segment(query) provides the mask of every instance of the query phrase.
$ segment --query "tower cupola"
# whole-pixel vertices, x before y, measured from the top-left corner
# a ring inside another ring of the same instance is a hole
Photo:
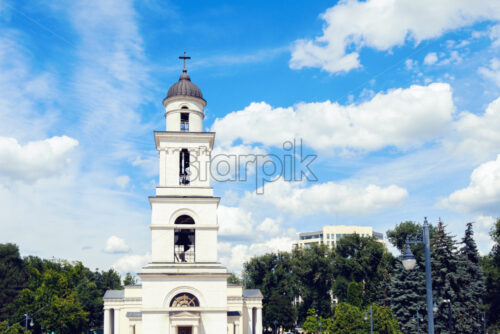
[[[199,132],[203,131],[204,108],[207,104],[199,87],[192,82],[190,77],[187,72],[186,65],[186,60],[192,58],[185,55],[180,57],[184,62],[184,67],[178,81],[169,88],[167,95],[163,100],[163,104],[165,108],[166,126],[166,131]]]
[[[169,89],[165,100],[175,97],[180,96],[187,97],[185,96],[192,97],[201,99],[204,101],[202,93],[199,87],[192,82],[187,72],[186,68],[184,68],[182,73],[179,78],[179,81],[172,85]]]

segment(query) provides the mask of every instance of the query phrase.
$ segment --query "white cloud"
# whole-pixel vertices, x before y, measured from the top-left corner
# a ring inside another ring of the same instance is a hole
[[[497,220],[491,216],[484,216],[480,215],[475,218],[474,221],[476,223],[474,226],[475,240],[477,244],[479,250],[482,255],[489,253],[494,244],[494,242],[490,236],[490,232],[494,225]]]
[[[15,138],[0,137],[0,176],[15,180],[31,181],[60,174],[69,163],[68,154],[78,145],[78,141],[72,138],[65,136],[60,137],[54,137],[44,140],[28,142],[24,145],[19,144]]]
[[[492,58],[494,59],[491,59],[489,67],[481,67],[477,70],[482,76],[492,81],[498,86],[500,87],[500,59],[496,58]]]
[[[30,140],[47,137],[48,130],[56,121],[58,112],[54,105],[58,100],[57,79],[50,73],[39,69],[34,70],[27,48],[23,43],[29,40],[23,33],[12,29],[2,29],[0,36],[0,78],[0,135],[7,137],[12,137],[24,142]]]
[[[410,59],[407,59],[405,62],[405,67],[409,70],[411,70],[415,68],[418,64],[418,62],[414,60]]]
[[[293,107],[283,108],[273,108],[267,103],[253,103],[244,109],[231,113],[220,119],[216,119],[211,130],[216,131],[219,143],[226,148],[240,138],[244,144],[259,143],[281,147],[285,141],[302,138],[306,145],[320,151],[330,151],[334,149],[377,150],[387,146],[406,148],[440,136],[445,128],[450,123],[454,109],[451,90],[449,84],[435,83],[427,86],[414,85],[406,89],[397,89],[377,94],[367,102],[345,106],[330,101],[314,103],[299,103]]]
[[[127,187],[130,182],[130,177],[126,175],[121,175],[115,179],[115,183],[121,188],[123,189]]]
[[[220,205],[218,209],[219,236],[223,237],[229,237],[235,239],[250,239],[254,237],[252,234],[254,223],[251,212],[248,212],[241,208],[237,207],[231,207]]]
[[[500,99],[499,97],[487,106],[485,113],[482,115],[477,115],[472,113],[466,112],[461,113],[458,119],[453,126],[456,132],[459,136],[457,147],[457,152],[462,155],[465,154],[469,156],[484,157],[491,157],[491,154],[497,154],[500,146],[500,121]]]
[[[493,41],[492,45],[495,47],[496,47],[500,46],[500,24],[494,26],[490,29],[489,36]]]
[[[500,19],[500,6],[497,0],[480,0],[476,1],[462,0],[442,0],[437,2],[430,0],[413,1],[371,0],[365,1],[345,0],[328,9],[320,16],[326,23],[323,29],[323,35],[313,39],[304,39],[296,41],[293,47],[290,67],[294,69],[300,69],[304,67],[318,67],[331,73],[351,70],[360,67],[359,50],[365,46],[384,51],[403,44],[409,40],[413,40],[417,43],[424,40],[438,37],[451,30],[466,26],[479,21]]]
[[[144,171],[147,176],[154,176],[158,175],[158,167],[159,169],[158,160],[158,156],[156,152],[153,152],[156,154],[150,154],[152,155],[145,158],[141,158],[143,157],[139,155],[135,157],[135,158],[132,162],[132,166],[140,167]]]
[[[125,253],[129,251],[130,247],[126,244],[125,240],[114,235],[107,239],[106,244],[103,252],[115,254],[118,253]]]
[[[436,53],[434,52],[427,54],[424,59],[424,63],[427,65],[431,65],[437,62],[438,58]]]
[[[400,205],[408,196],[406,189],[393,185],[382,187],[372,184],[364,186],[344,184],[331,182],[316,184],[309,187],[304,187],[302,183],[294,182],[288,182],[281,179],[265,184],[264,194],[260,195],[253,193],[247,193],[244,200],[256,203],[267,203],[271,204],[281,211],[293,214],[297,216],[304,216],[319,213],[361,215],[375,212],[388,207],[392,207]]]
[[[270,218],[265,218],[263,222],[257,226],[256,230],[263,233],[268,236],[275,236],[279,235],[281,231],[280,222],[274,219]]]
[[[219,234],[222,240],[218,242],[218,246],[219,260],[232,271],[241,272],[244,262],[248,261],[251,257],[271,252],[282,251],[290,251],[293,243],[296,242],[296,230],[293,228],[284,228],[282,225],[282,219],[266,217],[259,224],[253,216],[251,209],[245,208],[244,204],[240,202],[239,207],[233,207],[219,206],[218,212]]]
[[[304,39],[296,41],[293,47],[290,67],[294,69],[300,69],[304,67],[318,67],[331,73],[351,70],[360,67],[359,50],[365,46],[384,51],[389,50],[395,46],[403,45],[407,41],[412,40],[416,42],[438,37],[449,31],[472,24],[479,21],[500,19],[500,3],[496,0],[443,0],[439,1],[425,0],[418,1],[408,0],[395,1],[391,0],[371,0],[365,1],[345,0],[328,9],[320,16],[325,22],[322,35],[314,39]]]
[[[147,103],[152,93],[151,88],[143,55],[142,42],[136,22],[138,18],[132,1],[94,1],[82,3],[53,4],[37,8],[40,14],[59,18],[63,28],[74,32],[73,45],[62,44],[56,37],[51,47],[62,51],[61,57],[71,59],[70,64],[63,64],[52,57],[46,57],[42,62],[33,48],[31,32],[25,33],[12,27],[2,27],[0,37],[0,133],[3,137],[0,152],[0,172],[4,177],[36,179],[31,185],[24,182],[0,183],[0,235],[2,240],[19,244],[23,255],[32,254],[47,258],[54,256],[74,260],[86,260],[89,267],[108,268],[117,255],[102,252],[107,237],[119,231],[125,240],[134,240],[134,248],[144,255],[150,244],[150,233],[146,227],[150,213],[142,198],[136,194],[117,191],[115,181],[122,173],[123,162],[131,162],[138,154],[141,143],[138,138],[152,129],[142,123],[141,105]],[[44,140],[60,129],[64,127],[66,134],[78,139],[78,150],[67,154],[77,142],[68,137],[55,137]],[[33,147],[28,142],[37,143],[36,149],[31,158],[27,152]],[[18,162],[13,172],[12,163],[16,158]],[[10,138],[16,138],[18,145]]]
[[[140,272],[141,268],[151,261],[151,255],[148,253],[144,255],[126,255],[117,260],[111,267],[118,271],[119,273],[124,274],[129,272],[135,274]]]
[[[242,244],[219,243],[219,256],[222,263],[227,266],[230,271],[233,271],[239,274],[242,270],[243,264],[255,256],[259,256],[268,253],[283,251],[291,251],[293,243],[297,242],[295,238],[288,236],[281,237],[270,238],[265,241],[258,242],[254,242],[250,245]]]
[[[482,164],[473,171],[470,178],[470,183],[468,187],[455,191],[446,198],[440,201],[440,205],[462,212],[470,212],[500,214],[500,153],[496,160],[487,162]]]
[[[233,180],[236,175],[240,180],[245,179],[245,177],[253,174],[255,170],[255,156],[266,156],[266,152],[263,148],[247,145],[231,145],[228,142],[224,143],[218,143],[214,148],[211,154],[210,177],[216,181],[222,181]]]

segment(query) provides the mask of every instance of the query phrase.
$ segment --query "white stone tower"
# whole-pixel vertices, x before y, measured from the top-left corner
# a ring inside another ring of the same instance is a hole
[[[188,334],[227,333],[227,270],[217,262],[217,239],[218,225],[216,211],[221,198],[213,197],[213,190],[209,184],[210,156],[214,141],[215,133],[203,132],[204,110],[206,103],[199,88],[191,82],[185,63],[188,58],[184,56],[184,68],[178,82],[171,86],[163,103],[165,107],[166,131],[154,132],[156,147],[159,153],[159,183],[154,197],[150,197],[152,216],[150,228],[152,232],[152,262],[145,267],[139,275],[142,280],[142,333],[171,333]]]
[[[178,82],[171,86],[163,103],[165,107],[166,131],[154,132],[156,147],[159,153],[159,182],[155,196],[150,197],[152,215],[150,228],[152,233],[152,261],[138,273],[142,281],[142,285],[125,286],[123,290],[107,290],[104,296],[104,334],[262,334],[262,293],[256,289],[244,289],[241,285],[227,284],[228,271],[217,260],[217,241],[218,225],[216,212],[220,199],[214,196],[209,182],[210,156],[216,134],[203,131],[204,110],[206,103],[199,88],[192,83],[186,69],[185,60],[190,58],[184,55],[184,68]]]

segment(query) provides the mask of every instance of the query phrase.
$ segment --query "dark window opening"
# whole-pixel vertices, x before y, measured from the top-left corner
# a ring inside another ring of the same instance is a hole
[[[190,173],[189,174],[190,158],[189,151],[186,149],[182,149],[180,153],[180,158],[179,163],[180,161],[179,170],[179,184],[182,185],[189,185],[190,181],[189,177]]]
[[[199,302],[197,298],[193,295],[189,293],[180,293],[173,298],[170,303],[170,307],[199,307]]]
[[[256,326],[257,322],[256,321],[257,314],[257,310],[254,306],[254,308],[252,308],[252,334],[256,334]]]
[[[181,113],[180,130],[183,132],[188,132],[189,130],[189,113]]]
[[[174,262],[179,263],[190,263],[195,262],[195,229],[174,229]]]
[[[187,215],[181,215],[175,220],[175,224],[195,224],[193,218]]]
[[[182,106],[181,109],[188,109],[188,106]]]

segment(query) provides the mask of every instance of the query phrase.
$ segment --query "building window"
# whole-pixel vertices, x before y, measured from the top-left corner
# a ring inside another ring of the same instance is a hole
[[[190,163],[190,155],[188,150],[186,149],[182,149],[180,153],[179,166],[179,184],[182,185],[189,185],[190,181],[189,177],[190,173],[189,171]]]
[[[189,113],[181,113],[180,127],[180,131],[184,132],[188,132],[189,130]]]
[[[195,262],[195,230],[187,228],[179,228],[174,230],[174,262],[179,263],[190,263]],[[180,225],[194,225],[194,220],[190,216],[186,215],[181,215],[175,220],[175,224]]]
[[[172,299],[170,303],[170,307],[199,307],[200,305],[198,299],[193,295],[189,293],[182,293],[177,295]]]
[[[193,218],[187,215],[182,215],[177,218],[176,219],[174,224],[195,224]]]
[[[257,314],[257,310],[254,306],[254,308],[252,308],[252,334],[256,334],[256,328],[257,320],[256,322]]]

